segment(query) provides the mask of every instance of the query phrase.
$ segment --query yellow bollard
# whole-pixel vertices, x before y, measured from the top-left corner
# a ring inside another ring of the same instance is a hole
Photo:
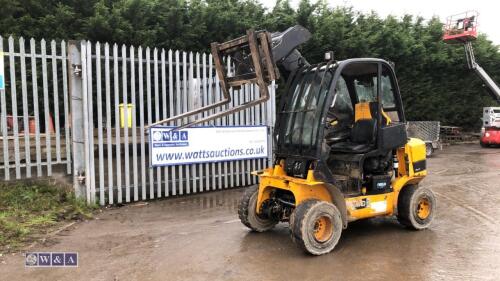
[[[131,128],[132,126],[132,113],[134,105],[132,104],[127,104],[127,120],[128,128]],[[124,109],[125,105],[122,103],[123,104],[119,104],[120,116],[120,127],[123,128],[125,127],[125,113]]]

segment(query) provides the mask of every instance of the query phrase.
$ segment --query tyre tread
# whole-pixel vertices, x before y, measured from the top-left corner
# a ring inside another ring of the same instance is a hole
[[[268,230],[274,227],[278,222],[268,220],[258,219],[253,223],[250,219],[250,215],[256,217],[256,214],[251,212],[255,212],[255,209],[252,210],[253,206],[250,206],[250,202],[252,198],[258,191],[258,185],[253,185],[255,186],[248,187],[245,191],[243,196],[240,201],[238,205],[238,215],[241,222],[247,227],[253,231],[258,232],[263,232]]]
[[[314,199],[310,199],[299,204],[292,214],[290,220],[290,228],[292,239],[301,249],[313,255],[320,255],[325,254],[329,252],[335,247],[338,242],[340,238],[340,233],[342,232],[343,226],[340,212],[337,207],[333,204],[325,201],[321,201]],[[333,238],[331,248],[317,249],[312,245],[308,246],[312,242],[307,242],[302,235],[304,235],[304,233],[308,233],[307,224],[308,220],[310,219],[311,213],[315,207],[319,207],[323,204],[329,204],[333,208],[334,212],[333,216],[336,217],[337,222],[337,226],[335,226],[335,229],[341,232],[336,234],[334,233],[332,237],[338,236],[337,238]]]
[[[434,213],[436,209],[436,205],[435,198],[431,190],[423,187],[418,188],[418,185],[409,185],[404,187],[399,194],[398,200],[397,213],[397,218],[400,223],[405,226],[412,229],[417,230],[421,230],[427,228],[431,224],[434,217]],[[420,196],[416,192],[421,193],[427,192],[427,194],[431,199],[433,205],[429,220],[424,224],[417,221],[412,210],[412,200],[415,200],[416,196]]]

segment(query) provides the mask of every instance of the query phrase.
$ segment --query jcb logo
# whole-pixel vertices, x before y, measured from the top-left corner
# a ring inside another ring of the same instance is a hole
[[[368,198],[362,198],[364,199],[353,201],[352,203],[352,207],[355,209],[360,209],[368,207],[369,203],[369,202]]]

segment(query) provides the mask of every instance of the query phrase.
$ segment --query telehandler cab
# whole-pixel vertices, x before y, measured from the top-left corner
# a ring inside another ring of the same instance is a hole
[[[416,230],[425,229],[432,223],[436,209],[436,200],[432,191],[418,185],[427,174],[425,143],[420,140],[407,137],[404,111],[396,77],[391,64],[384,60],[375,58],[360,58],[335,61],[331,52],[325,55],[327,61],[317,64],[310,64],[300,54],[296,47],[310,38],[310,32],[300,26],[294,26],[281,33],[269,33],[265,31],[248,31],[247,35],[221,44],[212,43],[212,52],[225,100],[214,105],[198,109],[162,122],[170,121],[199,113],[230,101],[229,88],[236,89],[244,83],[255,83],[259,86],[261,97],[254,101],[215,115],[200,119],[180,127],[189,126],[226,115],[267,100],[269,84],[281,75],[287,78],[287,85],[278,108],[274,134],[274,166],[254,173],[260,178],[260,184],[246,189],[238,210],[240,221],[253,231],[260,232],[271,230],[278,222],[289,222],[292,240],[310,254],[319,255],[329,253],[335,247],[348,223],[360,219],[395,215],[401,224]],[[234,67],[228,68],[222,60],[231,56]]]

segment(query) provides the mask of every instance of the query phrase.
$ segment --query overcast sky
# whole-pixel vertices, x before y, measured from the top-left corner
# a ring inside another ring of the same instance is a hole
[[[396,16],[400,16],[406,14],[418,15],[428,19],[435,15],[441,18],[444,23],[447,16],[460,13],[469,10],[475,10],[479,12],[479,24],[478,28],[479,32],[486,33],[489,39],[496,44],[500,44],[500,1],[496,0],[480,0],[468,1],[460,0],[456,1],[446,0],[420,0],[416,1],[396,0],[327,0],[332,7],[339,6],[353,6],[355,10],[366,12],[373,10],[383,17],[391,14]],[[274,7],[275,0],[258,0],[269,8]],[[295,9],[298,4],[299,0],[291,0],[292,5]],[[311,0],[313,3],[315,0]]]

